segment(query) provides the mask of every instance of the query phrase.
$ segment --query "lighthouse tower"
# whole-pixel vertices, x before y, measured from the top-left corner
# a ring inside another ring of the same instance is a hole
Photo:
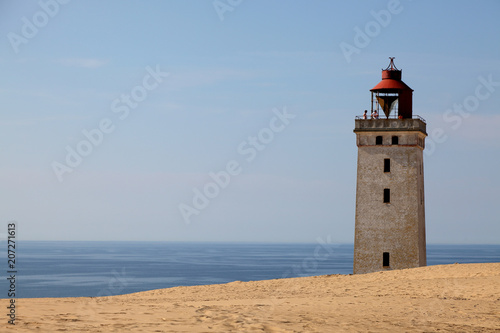
[[[423,151],[425,146],[426,128],[426,121],[412,112],[412,96],[413,90],[402,81],[402,71],[397,69],[394,63],[394,58],[390,58],[390,65],[382,71],[382,81],[371,89],[371,113],[356,117],[354,131],[358,148],[356,201],[354,256],[354,274],[417,267],[426,265],[425,217]]]

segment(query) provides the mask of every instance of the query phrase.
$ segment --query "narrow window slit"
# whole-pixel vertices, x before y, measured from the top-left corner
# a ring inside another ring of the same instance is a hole
[[[384,172],[388,173],[388,172],[392,171],[390,170],[391,162],[390,164],[390,159],[384,159]]]
[[[388,252],[383,252],[383,267],[390,267],[390,253]]]
[[[390,189],[384,189],[383,202],[386,203],[390,203]]]

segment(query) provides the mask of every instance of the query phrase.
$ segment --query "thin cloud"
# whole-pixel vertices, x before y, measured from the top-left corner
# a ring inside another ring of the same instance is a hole
[[[178,89],[191,87],[211,85],[223,81],[233,81],[250,79],[256,77],[258,74],[252,71],[238,70],[230,68],[215,68],[211,69],[197,69],[181,70],[173,73],[172,81],[176,83],[171,86]]]
[[[469,118],[463,119],[463,123],[461,127],[457,129],[457,136],[468,141],[472,142],[476,142],[484,144],[492,144],[497,145],[500,140],[500,131],[498,131],[498,124],[500,121],[500,115],[471,115]]]
[[[75,67],[87,68],[92,69],[104,66],[105,65],[110,61],[106,60],[93,58],[67,58],[65,59],[60,59],[58,62],[64,66]]]
[[[489,147],[493,146],[497,148],[500,144],[500,132],[497,125],[500,121],[500,115],[486,114],[470,114],[467,118],[461,117],[457,114],[453,114],[453,122],[445,122],[441,114],[431,114],[431,115],[425,117],[428,124],[427,131],[429,134],[431,139],[433,139],[433,133],[435,129],[442,131],[447,138],[453,141],[459,140],[461,142],[465,141],[469,143],[478,144],[483,147],[487,146]]]

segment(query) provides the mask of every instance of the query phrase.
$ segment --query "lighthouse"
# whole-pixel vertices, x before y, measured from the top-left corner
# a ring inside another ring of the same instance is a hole
[[[423,151],[425,147],[426,121],[418,115],[413,115],[412,106],[413,90],[402,81],[402,70],[397,69],[394,63],[394,58],[390,58],[390,65],[382,71],[382,80],[371,90],[371,113],[365,111],[364,116],[356,116],[354,129],[358,150],[356,196],[354,255],[354,274],[426,266],[425,211]]]

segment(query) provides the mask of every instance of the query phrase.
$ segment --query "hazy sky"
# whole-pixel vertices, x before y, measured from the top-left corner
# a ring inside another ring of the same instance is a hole
[[[357,152],[353,131],[355,117],[370,107],[370,89],[381,80],[381,71],[394,56],[396,66],[403,69],[403,80],[414,90],[413,110],[427,121],[428,138],[425,161],[426,222],[428,243],[500,243],[500,130],[500,1],[327,1],[313,0],[102,1],[78,0],[4,1],[0,1],[0,185],[0,221],[18,221],[18,238],[29,240],[139,240],[315,242],[318,237],[353,243]]]

